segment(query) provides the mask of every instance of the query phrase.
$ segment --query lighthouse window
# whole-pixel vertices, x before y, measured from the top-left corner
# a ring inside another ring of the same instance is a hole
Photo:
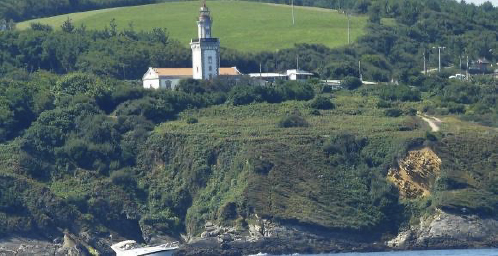
[[[212,58],[210,55],[208,58],[208,63],[211,64],[212,64]]]
[[[209,71],[212,71],[212,66],[209,66]]]

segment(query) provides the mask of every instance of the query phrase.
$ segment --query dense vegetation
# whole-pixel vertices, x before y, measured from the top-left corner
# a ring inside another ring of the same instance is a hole
[[[237,66],[245,72],[257,71],[261,62],[265,70],[280,70],[293,67],[297,52],[304,69],[315,71],[322,78],[343,78],[343,90],[323,85],[317,80],[275,83],[269,86],[254,86],[252,80],[202,82],[184,79],[176,91],[144,90],[138,81],[148,66],[185,67],[190,66],[190,51],[169,38],[166,30],[136,31],[131,27],[122,28],[111,22],[105,30],[90,30],[75,25],[68,19],[59,31],[42,24],[33,24],[29,31],[0,31],[0,235],[35,233],[50,237],[58,236],[61,230],[105,238],[110,234],[141,240],[156,234],[179,235],[181,231],[199,235],[206,220],[244,228],[256,214],[282,222],[309,224],[331,230],[377,234],[395,234],[399,228],[438,208],[454,212],[496,217],[498,213],[497,166],[498,85],[490,76],[478,75],[467,81],[448,79],[449,72],[425,75],[420,72],[420,50],[427,45],[459,41],[473,57],[495,57],[485,48],[496,47],[496,16],[481,20],[497,10],[474,7],[447,1],[405,1],[418,7],[412,24],[405,13],[380,13],[398,19],[390,26],[377,24],[373,18],[367,35],[351,46],[335,49],[314,45],[301,45],[274,53],[241,53],[225,48],[222,53],[223,66]],[[428,198],[421,200],[400,200],[396,188],[386,180],[386,173],[409,149],[431,146],[443,161],[441,175]],[[443,118],[442,132],[430,133],[427,126],[415,116],[417,111]],[[366,86],[358,83],[358,60],[362,61],[362,74],[365,79],[399,82]],[[427,34],[429,30],[421,26],[429,21],[442,26],[438,29],[440,37]],[[465,22],[470,30],[457,33],[459,22]],[[469,16],[455,14],[456,10],[475,12]],[[446,64],[457,61],[446,54],[443,59]],[[446,22],[437,22],[441,14],[448,15]]]
[[[19,21],[41,17],[46,17],[60,14],[84,11],[123,6],[139,5],[157,2],[157,0],[35,0],[37,1],[29,0],[2,0],[0,3],[0,19]]]

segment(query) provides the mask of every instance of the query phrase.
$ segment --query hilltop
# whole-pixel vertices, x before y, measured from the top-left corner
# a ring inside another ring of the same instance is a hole
[[[292,25],[290,6],[282,5],[236,1],[213,1],[209,3],[214,19],[214,36],[221,38],[222,47],[249,52],[266,50],[272,51],[290,48],[299,43],[322,44],[332,48],[347,45],[347,17],[335,10],[305,7],[295,7],[296,25]],[[27,29],[31,23],[36,22],[51,25],[57,30],[68,17],[73,20],[76,26],[83,24],[89,29],[102,29],[109,26],[110,21],[114,18],[119,28],[127,28],[131,22],[135,30],[149,30],[158,27],[167,29],[171,38],[179,41],[187,47],[190,39],[196,37],[197,33],[195,23],[197,17],[199,4],[196,0],[186,2],[172,2],[132,7],[124,7],[69,14],[52,17],[26,21],[18,24],[18,29]],[[354,40],[363,35],[367,17],[363,16],[351,17],[351,39]]]

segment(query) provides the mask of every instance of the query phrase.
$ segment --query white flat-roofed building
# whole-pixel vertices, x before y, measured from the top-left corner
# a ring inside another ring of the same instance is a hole
[[[259,78],[265,80],[274,80],[272,81],[279,80],[288,80],[288,76],[286,74],[274,73],[251,73],[250,72],[249,77],[254,78]]]
[[[287,75],[289,78],[289,80],[306,80],[313,77],[314,75],[315,74],[306,71],[294,69],[292,70],[287,70]]]
[[[314,75],[315,74],[309,72],[300,70],[294,70],[296,69],[292,70],[287,70],[286,73],[251,73],[248,75],[252,78],[264,80],[268,82],[272,82],[278,80],[306,80],[313,77]]]

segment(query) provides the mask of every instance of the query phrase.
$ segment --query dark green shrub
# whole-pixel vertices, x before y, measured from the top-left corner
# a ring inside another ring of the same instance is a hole
[[[315,109],[320,109],[325,110],[334,109],[335,107],[335,106],[328,98],[321,96],[317,96],[311,103],[311,107]]]
[[[389,108],[393,105],[391,103],[384,100],[381,100],[377,103],[377,107],[380,108]]]
[[[231,220],[236,218],[237,216],[237,207],[236,203],[232,202],[228,202],[220,208],[220,210],[219,214],[221,219],[224,220]]]
[[[274,164],[271,162],[267,160],[258,158],[254,158],[249,160],[249,164],[250,164],[254,172],[261,174],[268,174],[269,171],[273,168]]]
[[[321,114],[319,110],[317,109],[312,109],[310,112],[311,115],[317,116],[321,116]]]
[[[281,119],[278,124],[278,127],[282,128],[299,127],[308,127],[309,125],[309,123],[301,116],[296,114],[292,114]]]
[[[198,123],[198,119],[194,117],[189,117],[186,119],[186,123],[189,124],[193,124]]]
[[[110,177],[113,184],[119,185],[127,187],[131,186],[132,187],[136,187],[136,182],[135,180],[133,171],[127,168],[112,172]]]
[[[389,109],[385,110],[384,114],[386,115],[384,116],[394,117],[398,117],[402,115],[403,114],[402,110],[398,109],[396,109],[392,108],[394,109]]]
[[[437,139],[436,135],[430,132],[426,132],[426,139],[430,141],[437,141]]]
[[[402,85],[390,85],[382,87],[379,93],[380,98],[387,101],[395,101],[397,100],[405,102],[409,101],[412,102],[420,101],[421,99],[421,94],[419,90],[410,88],[410,87]]]
[[[417,110],[412,108],[411,108],[406,111],[406,115],[411,116],[416,116],[417,112]]]
[[[362,81],[358,78],[357,77],[347,76],[341,83],[341,85],[345,88],[349,90],[353,90],[358,88],[362,85]]]
[[[450,103],[449,105],[448,103],[448,111],[453,114],[461,114],[465,113],[465,105],[461,104],[454,103]]]
[[[67,197],[65,201],[69,204],[75,205],[78,209],[79,211],[84,213],[87,212],[88,208],[87,196],[78,194],[79,195],[70,195]]]

